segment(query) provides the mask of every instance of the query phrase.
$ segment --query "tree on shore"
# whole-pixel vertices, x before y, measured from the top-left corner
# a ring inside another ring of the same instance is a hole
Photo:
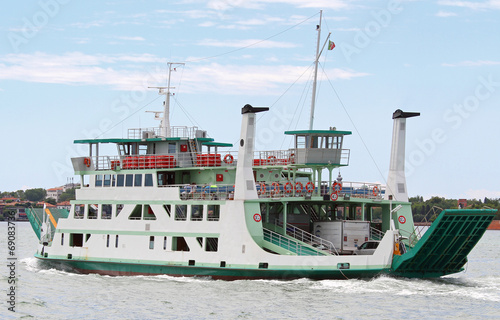
[[[412,205],[412,211],[415,222],[432,221],[436,218],[435,212],[440,212],[440,209],[458,209],[458,199],[446,199],[443,197],[438,197],[436,196],[424,201],[422,196],[417,195],[417,196],[408,198]],[[489,208],[498,210],[495,219],[500,221],[500,199],[494,199],[486,198],[484,203],[480,200],[475,199],[467,200],[467,209],[482,209]]]
[[[46,196],[46,190],[42,188],[37,188],[33,189],[29,189],[24,192],[25,195],[27,200],[34,202],[42,201]]]

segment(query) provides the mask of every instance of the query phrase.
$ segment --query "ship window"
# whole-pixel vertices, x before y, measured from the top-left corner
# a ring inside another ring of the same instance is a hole
[[[102,175],[96,175],[95,178],[95,186],[97,187],[101,187],[103,183],[102,179]]]
[[[106,242],[106,247],[109,247],[110,239],[110,235],[107,235]]]
[[[111,175],[107,174],[105,175],[104,176],[104,187],[110,187],[111,185]]]
[[[163,206],[167,213],[170,218],[171,215],[171,205],[163,205]]]
[[[184,238],[185,237],[172,237],[172,251],[190,251],[189,247]]]
[[[88,207],[88,219],[97,219],[98,215],[98,205],[96,204],[89,204]]]
[[[163,249],[166,250],[167,246],[167,238],[168,237],[164,236]]]
[[[191,221],[201,221],[203,218],[203,205],[192,205],[191,208]]]
[[[139,152],[137,152],[141,155],[146,155],[147,153],[147,145],[139,145]]]
[[[117,177],[117,187],[123,187],[124,185],[124,175],[122,174],[118,174]]]
[[[153,186],[153,181],[152,174],[145,174],[145,186]]]
[[[154,249],[154,241],[155,237],[154,236],[150,236],[149,245],[149,249]]]
[[[143,219],[146,220],[156,220],[156,217],[151,207],[152,206],[146,205],[144,206],[144,210]]]
[[[175,218],[175,220],[186,220],[187,216],[187,205],[176,205]]]
[[[169,143],[168,146],[168,153],[176,153],[176,143]]]
[[[61,246],[65,245],[64,244],[64,233],[62,233],[61,236]]]
[[[115,248],[118,248],[119,237],[120,236],[116,235],[115,240]]]
[[[92,234],[86,234],[85,242],[88,242],[89,238],[90,240],[91,235]]]
[[[125,182],[125,186],[128,187],[129,187],[133,186],[133,174],[127,174],[126,177]]]
[[[318,137],[316,136],[312,136],[311,139],[311,144],[310,148],[318,148]]]
[[[207,220],[210,221],[219,221],[220,211],[220,205],[208,205],[207,208]]]
[[[71,233],[70,236],[70,244],[68,244],[72,247],[82,247],[83,245],[83,234],[77,233],[79,234],[74,233],[76,234]]]
[[[142,185],[142,174],[135,174],[135,179],[134,186],[139,187],[143,186]]]
[[[305,148],[306,146],[306,141],[305,136],[297,136],[296,139],[297,148]]]
[[[139,220],[141,219],[141,215],[142,205],[136,205],[131,214],[130,214],[128,219],[131,220]]]
[[[102,206],[101,219],[111,219],[112,205],[110,204],[103,204]]]
[[[84,205],[82,204],[75,204],[74,209],[74,218],[77,219],[83,219],[84,217]]]
[[[200,249],[203,245],[203,237],[197,237],[196,239],[198,243],[200,245]]]
[[[218,238],[208,238],[207,236],[205,243],[205,251],[214,252],[218,251]]]
[[[124,206],[123,204],[117,204],[116,207],[116,216],[115,214],[116,218],[122,210]]]

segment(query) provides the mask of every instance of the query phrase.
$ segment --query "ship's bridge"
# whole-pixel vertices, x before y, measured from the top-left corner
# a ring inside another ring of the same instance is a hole
[[[334,167],[347,166],[349,162],[350,149],[342,149],[343,143],[343,139],[345,135],[350,135],[353,133],[349,131],[339,131],[334,128],[330,128],[330,130],[310,130],[286,131],[285,134],[295,136],[294,148],[292,151],[295,165],[314,166],[323,166]]]

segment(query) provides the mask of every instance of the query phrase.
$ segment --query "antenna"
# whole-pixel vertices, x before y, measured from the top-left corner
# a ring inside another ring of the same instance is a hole
[[[161,134],[164,137],[170,137],[170,122],[169,118],[170,100],[170,96],[171,94],[170,89],[175,89],[175,87],[170,87],[171,74],[173,65],[185,65],[185,63],[176,63],[168,62],[168,73],[167,86],[149,87],[147,88],[155,88],[159,90],[159,94],[166,96],[164,104],[163,118],[160,124]],[[161,112],[155,112],[155,118],[158,119]],[[174,71],[177,68],[173,67]]]
[[[318,25],[317,26],[318,35],[315,62],[314,78],[313,85],[312,93],[311,110],[310,117],[309,130],[313,129],[314,116],[314,112],[316,99],[316,89],[317,79],[318,67],[319,59],[324,48],[331,35],[331,32],[329,33],[321,50],[322,51],[319,50],[321,33],[322,10],[320,10],[320,20]]]

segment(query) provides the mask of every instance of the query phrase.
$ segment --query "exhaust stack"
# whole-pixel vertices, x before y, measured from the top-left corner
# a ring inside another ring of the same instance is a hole
[[[235,189],[234,199],[239,200],[254,199],[258,198],[253,175],[253,160],[255,132],[256,118],[256,113],[270,110],[268,107],[253,107],[247,103],[242,109],[242,121],[240,139],[240,144],[238,154],[238,158],[236,170]]]
[[[412,112],[404,112],[398,108],[393,114],[394,123],[393,130],[390,164],[385,195],[385,199],[406,202],[408,201],[408,196],[406,184],[405,169],[405,148],[406,126],[406,119],[411,117],[420,116],[420,113]]]

